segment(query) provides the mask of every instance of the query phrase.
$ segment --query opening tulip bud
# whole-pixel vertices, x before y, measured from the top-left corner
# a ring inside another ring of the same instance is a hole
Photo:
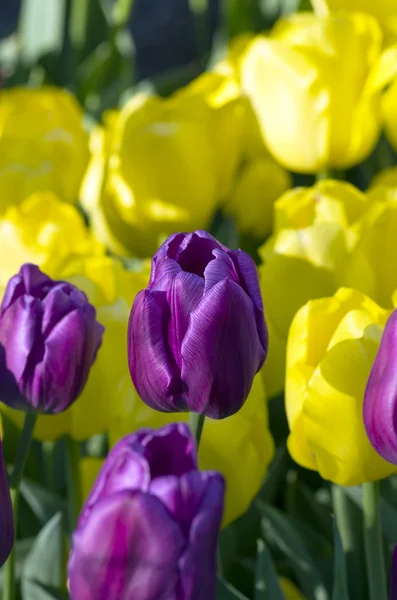
[[[397,466],[397,311],[394,311],[387,321],[378,351],[369,376],[364,397],[363,415],[366,432],[373,447],[382,457]]]
[[[14,528],[13,513],[8,482],[6,467],[4,460],[2,447],[1,430],[0,428],[0,567],[5,563],[11,551],[14,541]]]
[[[78,397],[83,389],[101,343],[104,329],[96,320],[96,311],[88,301],[84,293],[71,284],[60,281],[54,281],[41,272],[36,265],[26,264],[21,267],[19,274],[10,279],[0,308],[0,375],[2,383],[1,401],[12,408],[28,411],[35,411],[51,414],[66,410]]]
[[[137,295],[131,311],[128,334],[128,354],[131,377],[140,396],[152,408],[166,412],[189,411],[200,413],[212,418],[224,418],[236,413],[243,405],[250,391],[254,377],[263,364],[267,353],[268,337],[255,262],[242,250],[230,251],[204,230],[188,234],[181,233],[171,236],[159,249],[152,261],[152,269],[148,287]]]
[[[122,598],[149,600],[164,598],[177,598],[181,600],[214,600],[216,591],[216,557],[217,539],[222,517],[225,487],[223,478],[218,472],[198,472],[195,444],[187,424],[173,424],[156,431],[143,429],[122,439],[111,451],[83,508],[72,542],[72,549],[68,567],[69,587],[71,600],[118,600]]]

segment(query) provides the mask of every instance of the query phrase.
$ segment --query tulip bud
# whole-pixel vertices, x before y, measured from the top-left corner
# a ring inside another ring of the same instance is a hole
[[[224,418],[236,413],[243,405],[250,391],[254,377],[263,364],[267,353],[268,339],[256,268],[253,260],[241,250],[230,251],[205,231],[198,231],[188,234],[180,233],[172,236],[162,245],[152,260],[152,270],[148,287],[137,295],[130,316],[128,336],[128,354],[131,377],[139,395],[152,408],[166,412],[193,411],[214,418]]]
[[[6,466],[4,462],[2,447],[1,430],[0,428],[0,567],[5,563],[11,551],[14,541],[14,532],[13,513],[7,476]]]
[[[72,542],[72,549],[68,567],[69,585],[71,600],[118,600],[123,597],[144,600],[164,598],[177,598],[181,600],[215,600],[217,538],[223,511],[224,480],[218,472],[198,472],[195,445],[188,426],[184,424],[173,424],[158,430],[143,429],[122,439],[110,453],[84,506]]]
[[[71,284],[61,281],[54,281],[41,272],[36,265],[24,264],[17,275],[10,279],[0,308],[0,370],[2,381],[2,389],[1,400],[9,407],[24,410],[34,410],[49,414],[58,413],[65,410],[75,401],[82,391],[102,340],[103,328],[96,320],[96,310],[89,303],[85,294]]]
[[[382,337],[380,345],[368,379],[365,392],[363,410],[364,425],[370,442],[379,455],[397,466],[397,425],[396,421],[397,415],[397,356],[396,352],[397,346],[397,311],[394,311],[387,321]]]

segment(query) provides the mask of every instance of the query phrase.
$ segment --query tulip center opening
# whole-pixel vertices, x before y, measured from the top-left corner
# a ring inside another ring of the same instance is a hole
[[[177,258],[177,262],[178,262],[183,271],[195,274],[203,278],[205,269],[210,261],[214,260],[213,249],[220,247],[216,240],[201,237],[196,234],[193,234],[185,249],[182,250]]]

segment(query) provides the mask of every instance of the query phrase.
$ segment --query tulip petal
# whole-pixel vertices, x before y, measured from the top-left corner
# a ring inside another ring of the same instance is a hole
[[[176,596],[176,589],[178,582],[178,559],[185,547],[185,539],[178,525],[170,516],[167,510],[157,498],[141,492],[120,492],[97,503],[90,516],[89,526],[77,530],[73,537],[73,548],[68,569],[71,600],[128,600],[134,598],[141,600],[167,600]]]
[[[206,266],[214,258],[213,251],[217,248],[222,247],[216,239],[206,232],[199,231],[187,235],[180,246],[175,257],[183,270],[187,272],[194,273],[203,278]]]
[[[232,259],[227,252],[220,249],[216,249],[213,251],[214,259],[210,261],[204,271],[205,287],[205,293],[207,293],[210,288],[224,279],[230,279],[238,284],[240,284],[238,272]]]
[[[177,367],[170,348],[166,344],[170,314],[165,292],[155,291],[150,292],[143,290],[136,296],[130,317],[128,331],[128,357],[130,373],[134,384],[140,396],[150,407],[167,412],[175,410],[175,406],[179,406],[181,410],[186,410],[186,404],[181,400],[182,384]]]
[[[193,510],[197,511],[191,522],[188,548],[180,562],[181,581],[185,598],[193,598],[196,589],[201,590],[196,600],[205,600],[215,597],[216,579],[217,545],[218,535],[222,518],[225,487],[224,478],[217,472],[205,472],[192,475],[189,482],[191,487],[194,479],[196,487],[200,486],[200,497],[196,488],[195,492],[195,505],[190,514],[193,516]],[[184,499],[187,507],[192,503],[193,494],[187,494],[188,486],[186,486]],[[213,574],[212,578],[208,577],[209,573]]]
[[[251,388],[254,376],[264,357],[264,353],[257,333],[254,308],[251,300],[239,285],[229,280],[223,280],[211,288],[192,313],[189,327],[182,344],[182,380],[189,390],[187,394],[190,410],[201,413],[212,418],[224,418],[238,411],[246,399]]]
[[[42,299],[48,291],[51,279],[41,271],[36,265],[28,264],[24,264],[17,275],[11,278],[7,286],[2,302],[1,311],[4,312],[12,302],[14,302],[17,297],[24,294],[33,295]]]
[[[159,477],[173,475],[180,476],[192,470],[197,470],[197,452],[196,445],[193,439],[190,428],[184,423],[174,423],[157,431],[149,431],[140,441],[143,451],[143,455],[148,462],[150,467],[150,473],[152,479]],[[137,437],[136,433],[133,437]]]
[[[395,358],[397,354],[397,311],[394,311],[386,324],[378,352],[368,379],[364,397],[363,414],[364,422],[367,434],[375,450],[388,461],[397,465],[397,371]]]

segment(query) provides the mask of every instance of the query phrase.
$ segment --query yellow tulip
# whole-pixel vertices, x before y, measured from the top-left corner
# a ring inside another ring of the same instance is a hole
[[[131,306],[136,293],[147,285],[149,274],[148,264],[144,263],[141,272],[132,272],[124,270],[120,262],[115,259],[103,256],[71,259],[59,275],[61,279],[67,279],[84,291],[97,310],[97,320],[105,326],[103,342],[91,371],[86,385],[80,397],[67,411],[58,415],[39,416],[34,433],[35,438],[42,440],[54,440],[66,433],[76,439],[83,440],[95,434],[107,431],[111,412],[115,402],[125,403],[125,388],[133,390],[128,370],[127,357],[127,326]],[[7,415],[18,425],[22,425],[23,413],[9,409],[4,409]]]
[[[70,256],[92,254],[104,254],[104,249],[95,240],[87,228],[82,217],[77,208],[61,201],[50,192],[40,192],[32,195],[17,206],[12,205],[7,208],[4,215],[0,219],[0,253],[2,257],[0,269],[0,290],[4,290],[9,279],[18,272],[21,265],[27,262],[36,264],[51,277],[57,277],[64,264]]]
[[[397,188],[390,188],[383,186],[376,186],[368,194],[369,208],[360,221],[357,228],[358,236],[353,251],[345,269],[346,279],[351,287],[355,287],[368,295],[385,308],[392,307],[391,296],[397,286],[397,263],[393,258],[397,253]]]
[[[234,190],[229,199],[224,206],[224,213],[235,217],[239,232],[243,234],[248,234],[259,240],[263,239],[272,231],[273,215],[273,207],[275,202],[283,192],[291,186],[291,178],[288,172],[274,161],[270,155],[263,155],[248,162],[242,167],[236,180]]]
[[[239,141],[244,107],[236,93],[237,87],[231,80],[213,72],[168,99],[140,94],[128,102],[121,111],[107,116],[104,128],[94,130],[91,141],[92,159],[82,186],[82,202],[92,221],[92,226],[99,240],[116,252],[125,255],[134,253],[143,257],[154,252],[161,238],[179,230],[185,231],[208,227],[218,203],[229,190],[239,159]]]
[[[318,172],[328,168],[345,169],[360,162],[368,156],[376,144],[381,129],[380,106],[381,90],[395,73],[396,67],[391,55],[382,55],[382,33],[375,18],[364,14],[342,13],[321,17],[308,13],[300,13],[279,19],[269,38],[259,36],[247,46],[239,62],[241,85],[250,98],[258,118],[265,141],[270,151],[281,164],[292,170],[300,172]]]
[[[214,469],[223,473],[226,479],[226,498],[224,520],[224,526],[244,513],[259,489],[274,453],[274,442],[268,427],[267,401],[261,377],[256,377],[250,394],[243,408],[230,418],[222,420],[206,419],[199,451],[199,464],[202,469]],[[161,413],[153,410],[142,402],[128,380],[125,380],[123,386],[113,398],[111,405],[112,414],[109,421],[111,443],[113,444],[125,435],[142,427],[156,428],[175,421],[188,421],[188,413]]]
[[[371,189],[382,187],[391,188],[397,188],[397,167],[390,167],[380,171],[373,179],[371,182]]]
[[[368,208],[367,195],[361,192],[351,184],[345,182],[332,180],[322,180],[309,188],[295,188],[282,195],[274,205],[274,231],[278,232],[282,229],[303,229],[317,223],[335,223],[345,228],[349,228],[359,220]]]
[[[2,90],[0,100],[0,213],[9,205],[20,203],[23,199],[37,191],[52,191],[66,202],[77,202],[80,184],[88,159],[88,138],[83,128],[82,121],[83,113],[75,98],[65,90],[53,87],[47,87],[39,90],[18,88]]]
[[[382,102],[382,110],[385,126],[385,132],[388,139],[394,148],[397,149],[397,78],[385,93]]]
[[[286,343],[290,324],[297,310],[311,299],[332,295],[344,279],[345,264],[349,255],[350,241],[349,232],[335,223],[318,223],[303,229],[283,229],[271,237],[266,244],[258,250],[263,263],[259,269],[261,290],[263,298],[270,342],[268,355],[262,371],[269,397],[279,394],[284,389]]]
[[[356,12],[366,13],[376,18],[385,32],[392,40],[397,34],[397,4],[392,0],[378,0],[375,2],[372,0],[311,0],[311,3],[316,13],[320,15],[325,15],[331,12],[342,10]]]
[[[290,432],[287,443],[290,454],[297,463],[309,469],[317,470],[324,479],[342,485],[356,485],[380,479],[396,472],[397,468],[380,457],[371,446],[365,431],[362,416],[363,397],[368,376],[379,345],[385,323],[390,313],[356,290],[341,288],[331,297],[310,301],[298,311],[291,325],[288,338],[285,402]]]

